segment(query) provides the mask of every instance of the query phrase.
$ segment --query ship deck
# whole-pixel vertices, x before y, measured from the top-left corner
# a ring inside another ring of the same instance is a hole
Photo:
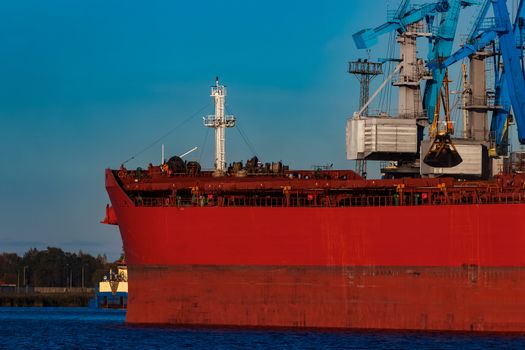
[[[192,175],[184,174],[170,174],[161,171],[160,167],[151,166],[145,171],[114,170],[113,174],[136,207],[182,207],[186,206],[205,207],[359,207],[484,204],[514,204],[525,203],[525,174],[499,175],[492,180],[482,181],[457,180],[453,178],[417,178],[366,180],[350,170],[292,171],[288,170],[275,174],[247,174],[241,177],[235,176],[212,177],[212,172],[201,172]]]

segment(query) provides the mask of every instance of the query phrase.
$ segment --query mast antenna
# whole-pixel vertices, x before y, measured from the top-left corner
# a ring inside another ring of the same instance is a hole
[[[209,115],[204,118],[204,125],[215,129],[215,169],[214,176],[224,176],[226,167],[225,146],[225,128],[234,127],[236,120],[233,115],[225,115],[225,98],[227,94],[226,87],[219,84],[219,78],[217,75],[215,85],[211,87],[211,96],[214,100],[215,104],[215,115]]]

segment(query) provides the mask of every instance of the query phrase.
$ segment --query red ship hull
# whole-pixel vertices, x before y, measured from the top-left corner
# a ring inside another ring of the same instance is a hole
[[[489,331],[521,332],[525,330],[525,301],[523,297],[525,282],[525,269],[452,267],[311,267],[211,266],[181,265],[173,267],[134,266],[130,276],[129,305],[126,322],[158,324],[295,327],[418,330]]]
[[[525,331],[525,300],[521,297],[525,287],[525,224],[518,219],[525,211],[525,204],[503,204],[341,208],[173,207],[136,207],[118,184],[112,173],[107,171],[106,184],[120,228],[129,269],[129,298],[127,322],[212,325],[402,329],[501,331]],[[429,221],[429,217],[438,218],[440,224]]]

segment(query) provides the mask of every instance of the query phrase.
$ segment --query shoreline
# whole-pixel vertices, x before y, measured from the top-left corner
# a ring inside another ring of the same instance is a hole
[[[0,294],[0,307],[86,307],[89,305],[89,301],[95,297],[95,293],[91,291],[87,292],[76,292],[54,293],[4,293]]]

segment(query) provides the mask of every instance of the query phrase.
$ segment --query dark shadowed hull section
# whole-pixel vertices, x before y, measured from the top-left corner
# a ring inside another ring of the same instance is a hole
[[[478,268],[474,266],[456,267],[350,267],[242,266],[180,266],[130,266],[130,298],[126,322],[185,325],[205,325],[295,327],[315,327],[377,329],[448,330],[461,331],[525,331],[525,268]]]

